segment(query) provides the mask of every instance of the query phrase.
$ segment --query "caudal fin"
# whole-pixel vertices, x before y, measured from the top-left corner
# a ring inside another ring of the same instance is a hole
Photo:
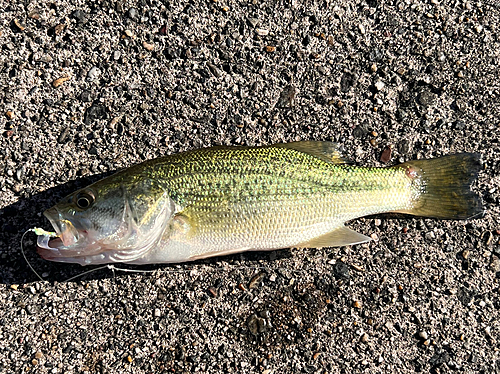
[[[422,187],[422,192],[414,208],[404,213],[415,215],[446,219],[463,219],[480,217],[485,213],[480,197],[469,189],[471,184],[476,178],[481,167],[481,155],[474,153],[463,153],[432,159],[411,161],[395,167],[406,167],[408,172],[415,171],[421,179]]]

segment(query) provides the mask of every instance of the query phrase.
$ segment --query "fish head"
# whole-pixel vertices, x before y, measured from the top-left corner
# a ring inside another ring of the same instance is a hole
[[[104,179],[69,195],[44,212],[44,216],[50,221],[58,237],[51,239],[45,235],[38,236],[38,253],[45,259],[54,261],[79,263],[83,265],[133,261],[141,257],[151,249],[161,237],[170,219],[175,213],[176,206],[166,190],[161,184],[150,178],[138,176],[127,177],[119,174]]]

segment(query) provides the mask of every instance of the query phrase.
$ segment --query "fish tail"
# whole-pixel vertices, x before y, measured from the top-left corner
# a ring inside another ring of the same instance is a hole
[[[480,197],[470,189],[472,183],[477,177],[481,167],[481,155],[476,153],[463,153],[432,159],[411,161],[397,166],[406,168],[406,175],[412,178],[420,178],[420,194],[412,209],[403,212],[405,213],[420,216],[446,219],[463,219],[481,217],[485,211]]]

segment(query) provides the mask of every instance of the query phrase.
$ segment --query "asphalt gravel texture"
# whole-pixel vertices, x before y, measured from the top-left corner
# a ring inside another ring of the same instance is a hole
[[[234,1],[230,0],[152,1],[76,1],[24,2],[0,1],[0,373],[408,373],[500,373],[500,224],[499,219],[500,7],[497,1],[428,0],[306,1]],[[358,165],[383,167],[418,158],[430,158],[461,152],[480,152],[484,167],[472,188],[482,197],[486,211],[483,218],[465,221],[438,220],[398,215],[367,217],[347,223],[349,227],[373,238],[370,243],[348,247],[246,253],[177,265],[137,267],[121,265],[130,272],[104,268],[68,281],[90,268],[44,261],[36,253],[34,233],[27,233],[24,244],[27,260],[45,280],[40,282],[24,260],[20,248],[22,233],[33,227],[51,228],[41,213],[65,195],[112,172],[154,157],[212,145],[260,145],[301,140],[326,140],[340,143],[345,157]]]

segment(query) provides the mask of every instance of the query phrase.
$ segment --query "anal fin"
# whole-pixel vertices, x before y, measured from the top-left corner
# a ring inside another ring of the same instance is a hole
[[[306,242],[300,244],[295,247],[302,248],[313,248],[332,247],[336,247],[350,245],[360,244],[372,240],[369,237],[359,233],[344,226],[343,226],[319,237],[314,238]]]

